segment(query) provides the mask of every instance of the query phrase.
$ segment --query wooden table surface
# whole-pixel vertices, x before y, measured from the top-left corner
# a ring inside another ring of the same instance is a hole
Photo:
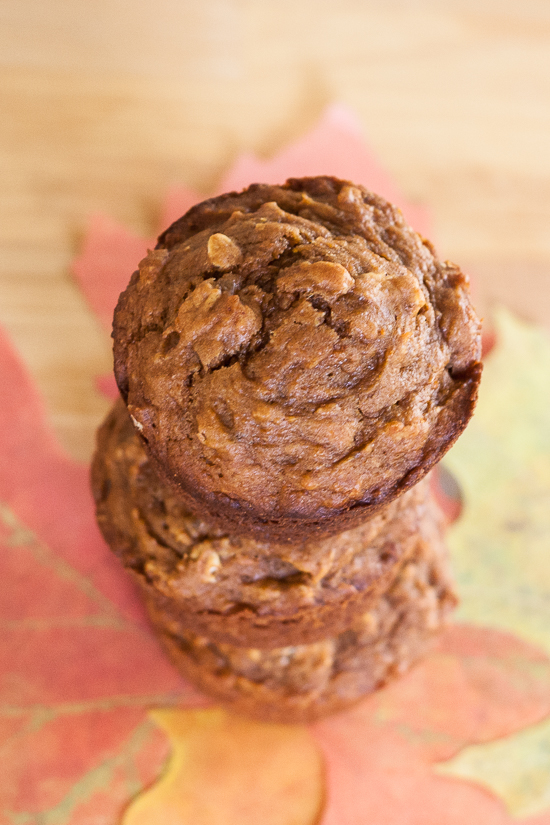
[[[86,307],[68,271],[90,214],[101,210],[136,231],[151,234],[167,186],[180,182],[207,193],[241,149],[267,157],[313,125],[329,102],[342,101],[357,113],[366,137],[408,197],[431,207],[439,251],[475,274],[478,302],[485,312],[493,301],[503,300],[523,315],[550,325],[550,3],[546,0],[345,0],[331,3],[321,0],[113,0],[4,0],[0,14],[0,317],[37,380],[61,443],[76,457],[86,460],[92,450],[93,432],[109,405],[94,389],[93,376],[110,370],[110,341]]]

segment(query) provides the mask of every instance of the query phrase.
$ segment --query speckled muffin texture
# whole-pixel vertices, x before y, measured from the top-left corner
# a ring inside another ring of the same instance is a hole
[[[114,323],[115,372],[120,391],[156,465],[192,509],[235,529],[280,541],[338,532],[360,523],[424,476],[465,427],[474,406],[480,373],[480,329],[469,300],[467,279],[455,265],[440,261],[431,245],[408,227],[398,209],[360,186],[327,177],[292,179],[282,186],[255,185],[241,193],[223,195],[195,206],[160,237],[158,247],[144,259],[118,303]]]
[[[437,534],[437,523],[430,522],[435,533],[419,542],[412,557],[402,564],[398,574],[389,588],[368,611],[358,617],[349,629],[335,637],[314,643],[263,650],[216,644],[207,638],[193,634],[182,634],[167,625],[166,615],[149,612],[165,647],[176,666],[203,691],[246,715],[276,721],[308,721],[350,705],[408,670],[426,651],[456,602],[448,572],[445,552]]]
[[[395,577],[402,560],[413,555],[425,529],[430,529],[441,543],[441,531],[431,523],[439,524],[427,479],[382,509],[365,524],[332,537],[319,538],[294,544],[268,542],[228,533],[191,514],[176,494],[161,480],[131,422],[124,404],[119,400],[98,433],[98,446],[92,466],[92,483],[99,525],[107,541],[138,583],[157,618],[163,613],[170,628],[205,635],[215,642],[266,648],[313,642],[342,632],[377,599]]]

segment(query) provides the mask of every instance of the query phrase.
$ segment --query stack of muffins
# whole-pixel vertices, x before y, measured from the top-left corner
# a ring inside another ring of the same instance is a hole
[[[362,187],[329,177],[292,179],[282,186],[258,185],[200,203],[163,233],[120,298],[114,321],[115,376],[122,396],[100,430],[92,475],[99,524],[106,539],[141,587],[152,623],[176,666],[205,692],[252,716],[285,721],[312,719],[351,703],[406,670],[421,655],[455,601],[447,569],[441,518],[433,501],[427,473],[460,434],[473,411],[480,375],[480,328],[469,301],[467,280],[456,266],[439,261],[431,245],[407,226],[399,210]]]

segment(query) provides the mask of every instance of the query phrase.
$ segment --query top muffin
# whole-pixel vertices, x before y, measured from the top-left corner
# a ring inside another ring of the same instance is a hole
[[[480,326],[469,301],[467,279],[455,265],[438,260],[432,245],[412,230],[395,207],[362,187],[329,177],[290,179],[282,186],[254,185],[242,192],[223,195],[195,206],[160,236],[158,246],[140,264],[114,313],[115,378],[135,423],[161,473],[177,488],[190,507],[241,531],[284,540],[309,534],[338,532],[360,522],[423,477],[463,430],[473,410],[480,376]]]

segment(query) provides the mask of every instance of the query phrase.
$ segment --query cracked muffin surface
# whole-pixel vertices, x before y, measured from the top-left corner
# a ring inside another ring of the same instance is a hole
[[[192,508],[243,531],[287,542],[312,533],[335,533],[366,520],[380,507],[420,480],[464,429],[473,409],[480,375],[480,329],[468,297],[467,279],[455,265],[439,261],[431,245],[406,225],[398,209],[362,187],[329,177],[292,179],[283,186],[257,185],[198,204],[160,236],[158,247],[145,258],[118,302],[114,324],[115,375],[133,421],[163,475]]]

